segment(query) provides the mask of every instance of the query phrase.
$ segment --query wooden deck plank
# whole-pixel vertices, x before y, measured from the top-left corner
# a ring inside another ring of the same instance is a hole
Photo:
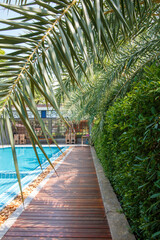
[[[70,211],[71,212],[57,211],[48,212],[44,211],[45,212],[41,211],[39,212],[25,212],[21,214],[21,218],[23,216],[41,216],[43,214],[44,217],[48,216],[51,217],[59,217],[57,216],[66,217],[82,216],[85,217],[83,216],[93,217],[100,216],[98,217],[103,216],[104,218],[104,213],[102,212],[96,212],[98,213],[90,212],[79,212],[81,211],[76,212]]]
[[[112,240],[109,228],[105,215],[103,203],[91,154],[89,147],[75,147],[65,160],[58,170],[58,177],[54,174],[47,183],[41,190],[19,217],[3,238],[3,240],[25,240],[23,239],[32,240],[42,239],[53,240],[59,239],[64,240],[69,240],[81,239],[85,240],[94,239],[101,239]]]
[[[24,226],[29,228],[33,227],[39,229],[37,228],[41,228],[45,226],[46,228],[50,228],[63,227],[64,229],[67,228],[81,228],[82,230],[88,228],[89,230],[89,228],[93,229],[98,227],[100,229],[106,228],[106,224],[105,226],[106,221],[91,221],[93,222],[87,221],[77,221],[79,222],[71,221],[63,221],[59,222],[47,221],[43,221],[36,220],[32,221],[21,221],[21,223],[17,222],[15,223],[14,227],[19,227],[23,228]]]
[[[78,237],[77,238],[90,237],[95,238],[99,237],[104,238],[106,239],[109,235],[108,236],[107,231],[104,233],[95,233],[91,231],[90,233],[82,232],[76,232],[66,233],[62,231],[60,232],[55,232],[57,231],[51,232],[39,232],[41,231],[32,232],[34,231],[30,232],[29,231],[27,232],[21,231],[17,232],[13,232],[9,231],[11,232],[6,233],[6,236],[14,236],[31,237],[47,237],[45,238],[52,237],[57,237],[62,238],[66,237],[70,238],[74,237],[74,238]]]
[[[2,240],[94,240],[92,239],[97,240],[103,240],[105,239],[100,237],[96,238],[90,238],[86,237],[82,238],[83,237],[77,238],[62,238],[64,237],[60,238],[48,238],[44,237],[46,238],[42,237],[17,237],[9,236],[11,237],[7,236],[9,237],[4,237],[4,239]]]

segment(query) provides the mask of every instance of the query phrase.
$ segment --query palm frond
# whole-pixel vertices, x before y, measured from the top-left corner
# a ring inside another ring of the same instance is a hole
[[[106,56],[108,58],[113,56],[112,52],[116,51],[123,42],[135,37],[140,33],[151,27],[158,19],[152,14],[157,13],[158,4],[153,4],[153,1],[144,0],[142,5],[139,0],[133,2],[132,0],[124,1],[105,0],[101,1],[97,0],[93,1],[77,0],[70,1],[66,0],[36,0],[30,3],[24,0],[15,1],[16,5],[11,4],[12,1],[7,0],[0,4],[0,6],[19,15],[14,18],[0,21],[5,26],[0,29],[0,47],[11,50],[7,55],[0,55],[2,62],[0,64],[0,114],[5,119],[12,118],[12,106],[15,107],[29,134],[32,144],[37,144],[45,155],[44,151],[37,137],[29,122],[26,109],[27,105],[34,115],[35,119],[39,121],[44,132],[50,134],[38,115],[34,99],[34,91],[38,92],[45,98],[46,103],[50,103],[64,121],[65,121],[60,111],[54,90],[54,86],[58,83],[64,93],[67,95],[66,79],[70,81],[73,86],[81,87],[82,82],[81,79],[84,74],[88,79],[90,71],[87,70],[93,64],[99,62],[104,68],[104,60]],[[21,30],[24,32],[18,36],[3,34],[7,30]],[[10,133],[10,141],[12,141],[12,136]],[[14,143],[12,147],[14,152]]]
[[[77,89],[71,91],[69,101],[67,98],[64,102],[64,113],[69,112],[72,119],[80,120],[84,118],[92,119],[99,117],[103,122],[103,114],[109,106],[113,104],[116,99],[125,95],[132,82],[137,74],[149,63],[159,59],[160,53],[160,36],[158,31],[157,33],[157,26],[154,26],[155,27],[144,34],[143,33],[139,36],[131,43],[126,44],[119,49],[118,53],[115,54],[112,61],[105,60],[105,72],[100,65],[94,65],[94,75],[91,77],[89,85],[84,78],[83,88],[83,92]]]

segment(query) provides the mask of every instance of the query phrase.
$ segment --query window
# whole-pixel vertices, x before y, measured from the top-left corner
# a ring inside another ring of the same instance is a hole
[[[52,132],[53,136],[64,136],[66,131],[66,126],[64,122],[62,121],[64,120],[58,119],[52,119]]]
[[[42,111],[41,112],[41,118],[46,118],[46,111],[44,110]]]

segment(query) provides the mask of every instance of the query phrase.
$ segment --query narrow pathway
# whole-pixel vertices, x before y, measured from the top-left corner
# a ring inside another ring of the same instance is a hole
[[[88,239],[98,240],[102,239],[111,240],[111,237],[108,224],[105,215],[104,209],[96,174],[91,153],[89,147],[74,147],[71,153],[67,157],[58,170],[59,178],[54,174],[29,205],[22,213],[14,224],[5,235],[2,239],[5,240],[25,240],[23,239],[32,240],[42,239],[51,240],[58,240],[56,239],[65,240],[83,239],[90,240]]]

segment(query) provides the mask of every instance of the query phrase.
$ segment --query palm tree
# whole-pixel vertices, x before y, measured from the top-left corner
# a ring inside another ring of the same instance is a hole
[[[89,82],[84,78],[82,78],[81,83],[83,91],[78,88],[70,90],[70,100],[66,97],[64,101],[62,102],[65,115],[68,111],[72,120],[80,120],[83,118],[87,118],[92,123],[94,118],[98,118],[102,121],[99,125],[103,126],[104,114],[110,105],[112,105],[117,98],[124,96],[137,75],[143,70],[144,66],[151,63],[159,58],[160,52],[160,38],[159,31],[157,31],[158,23],[150,29],[138,35],[132,42],[125,43],[123,46],[119,47],[118,52],[115,53],[113,58],[104,60],[105,64],[105,69],[98,64],[94,64],[92,71],[94,73],[89,78]],[[58,98],[61,99],[63,98],[58,97],[63,95],[63,90],[59,87],[57,91]]]
[[[18,36],[4,34],[0,34],[0,48],[11,49],[10,53],[0,56],[3,62],[0,62],[0,76],[1,80],[0,89],[0,115],[2,116],[3,126],[7,125],[11,145],[19,183],[20,180],[10,120],[14,122],[14,118],[12,112],[12,106],[14,106],[27,130],[29,134],[31,142],[38,158],[35,146],[36,143],[48,159],[35,133],[30,124],[26,109],[28,107],[40,123],[43,133],[48,135],[54,140],[51,134],[39,116],[35,101],[35,91],[44,96],[46,103],[50,103],[64,121],[66,121],[61,114],[54,90],[54,86],[58,83],[63,93],[69,98],[68,89],[68,84],[74,88],[78,88],[83,91],[82,77],[88,80],[91,73],[91,69],[94,64],[100,64],[103,71],[106,71],[106,59],[113,59],[120,46],[126,43],[148,29],[152,28],[158,21],[158,13],[159,1],[144,0],[143,3],[139,0],[133,2],[132,0],[125,1],[105,0],[43,0],[25,1],[24,0],[18,1],[18,5],[12,5],[10,0],[6,0],[0,6],[15,12],[19,15],[15,18],[4,20],[0,20],[0,23],[5,24],[1,31],[10,30],[22,29],[22,34]]]

